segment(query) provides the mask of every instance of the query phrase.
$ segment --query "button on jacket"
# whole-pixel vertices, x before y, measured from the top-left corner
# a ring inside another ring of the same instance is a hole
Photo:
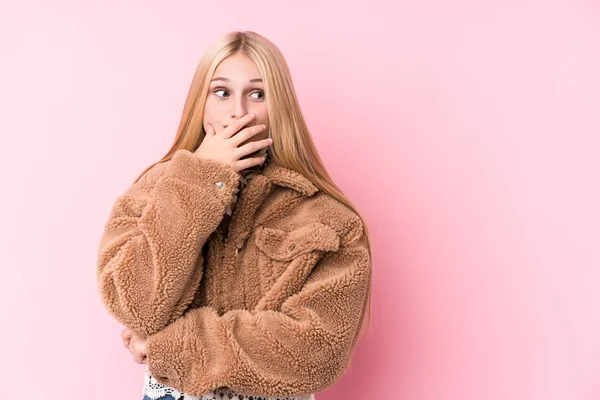
[[[97,270],[100,296],[107,310],[123,325],[147,337],[148,369],[158,382],[192,395],[200,395],[216,388],[229,388],[238,392],[267,396],[299,396],[320,391],[330,386],[343,374],[351,358],[365,314],[371,279],[371,264],[360,218],[346,206],[317,188],[307,177],[272,160],[265,168],[257,173],[240,192],[230,220],[226,238],[220,224],[239,184],[239,173],[226,164],[200,158],[182,148],[169,161],[157,164],[117,199],[110,212],[99,246]]]

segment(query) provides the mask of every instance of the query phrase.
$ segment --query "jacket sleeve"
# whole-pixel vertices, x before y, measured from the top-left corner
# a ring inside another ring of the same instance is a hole
[[[344,372],[351,358],[365,314],[371,279],[371,264],[361,225],[360,234],[344,236],[337,251],[325,253],[314,268],[301,290],[285,300],[279,310],[250,311],[237,309],[229,311],[220,316],[214,309],[206,306],[190,310],[163,330],[147,338],[146,347],[149,371],[157,381],[192,395],[200,395],[220,387],[227,387],[237,392],[261,396],[297,396],[318,392],[332,385]]]
[[[239,182],[239,174],[227,165],[212,160],[200,159],[188,150],[181,149],[167,162],[153,166],[146,174],[117,199],[112,208],[102,235],[98,252],[97,275],[101,300],[107,309],[120,323],[138,333],[148,336],[159,331],[180,316],[191,302],[202,276],[202,259],[201,250],[209,235],[217,228]]]

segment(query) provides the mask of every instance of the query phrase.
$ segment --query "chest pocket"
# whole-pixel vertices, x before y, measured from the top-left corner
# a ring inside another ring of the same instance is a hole
[[[256,231],[255,242],[260,251],[273,260],[280,261],[291,261],[303,254],[316,250],[325,251],[336,251],[340,243],[340,238],[336,231],[324,224],[317,222],[313,222],[290,231],[265,227],[261,227]]]
[[[310,273],[320,258],[322,253],[326,251],[337,251],[340,244],[340,237],[338,233],[327,225],[317,222],[313,222],[292,230],[285,230],[263,227],[256,230],[255,243],[258,249],[258,263],[257,268],[260,275],[260,294],[257,299],[256,310],[278,309],[284,300],[301,289]]]

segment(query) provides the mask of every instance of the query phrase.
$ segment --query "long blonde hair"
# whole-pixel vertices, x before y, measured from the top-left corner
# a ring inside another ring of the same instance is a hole
[[[236,31],[225,34],[210,46],[198,64],[185,104],[177,133],[173,145],[162,159],[147,167],[137,178],[136,183],[150,168],[159,163],[169,161],[178,149],[196,150],[205,136],[203,125],[203,116],[205,103],[210,87],[210,82],[219,63],[225,58],[238,52],[243,53],[255,62],[263,79],[269,119],[269,138],[275,136],[271,148],[272,159],[281,165],[301,173],[311,181],[320,189],[348,207],[360,217],[363,222],[365,237],[370,257],[372,257],[370,239],[365,221],[355,205],[350,201],[334,183],[327,171],[312,140],[300,109],[287,63],[279,49],[268,39],[252,31]],[[370,328],[371,304],[371,283],[368,289],[368,311]],[[363,311],[359,328],[361,335],[365,316]]]

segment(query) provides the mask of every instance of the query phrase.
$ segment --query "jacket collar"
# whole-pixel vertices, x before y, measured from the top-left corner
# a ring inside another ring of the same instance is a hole
[[[287,187],[296,190],[304,195],[311,196],[319,190],[317,186],[311,182],[308,178],[301,173],[286,167],[278,163],[272,158],[269,163],[260,174],[263,175],[271,182],[279,186]]]
[[[238,248],[242,247],[245,241],[248,237],[254,223],[254,216],[260,206],[270,191],[273,184],[284,187],[290,188],[304,196],[310,196],[318,191],[318,187],[311,182],[308,178],[301,173],[278,164],[275,160],[271,159],[268,165],[263,169],[258,171],[249,181],[247,186],[243,189],[243,193],[233,211],[232,218],[232,222],[227,239],[227,241],[232,240]]]

